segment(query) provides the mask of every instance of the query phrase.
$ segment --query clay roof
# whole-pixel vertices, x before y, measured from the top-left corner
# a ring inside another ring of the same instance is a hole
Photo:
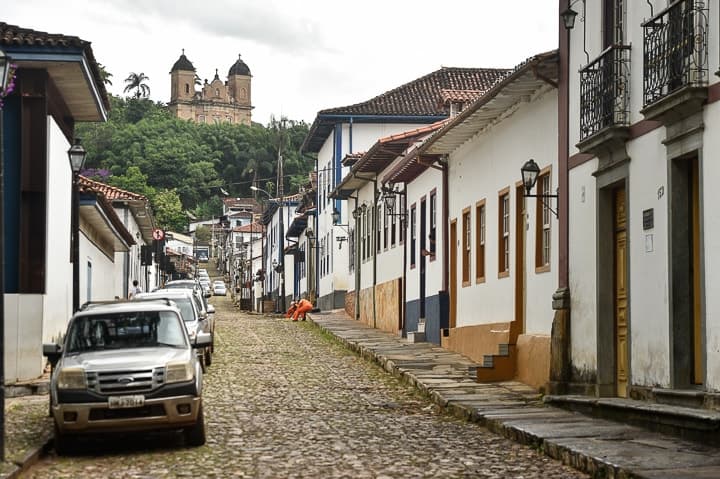
[[[443,90],[486,91],[494,84],[509,73],[508,69],[443,67],[438,70],[360,103],[322,110],[318,112],[302,147],[303,151],[317,152],[329,134],[334,124],[352,117],[354,122],[432,123],[449,115],[441,100]]]
[[[57,51],[80,49],[87,59],[91,73],[106,111],[110,108],[109,98],[103,80],[101,76],[99,67],[92,50],[90,42],[83,40],[78,37],[60,34],[56,34],[30,29],[8,24],[4,22],[0,22],[0,46],[9,46],[21,48],[28,47],[32,47],[36,49],[48,48],[52,50]]]
[[[238,226],[233,228],[233,232],[261,233],[264,232],[265,226],[260,223],[251,223],[246,225]]]
[[[80,175],[79,178],[79,183],[94,190],[102,193],[109,201],[122,200],[134,200],[147,201],[147,197],[143,195],[131,192],[115,187],[96,181]]]
[[[479,132],[495,122],[527,96],[547,87],[557,88],[558,68],[558,50],[551,50],[531,57],[514,68],[511,73],[498,82],[489,90],[472,102],[459,114],[446,122],[443,127],[406,152],[402,160],[396,164],[382,178],[382,183],[410,182],[418,176],[443,154],[449,154]]]
[[[467,90],[447,89],[443,89],[440,93],[440,100],[443,105],[447,104],[451,102],[465,102],[474,101],[483,94],[484,90]]]

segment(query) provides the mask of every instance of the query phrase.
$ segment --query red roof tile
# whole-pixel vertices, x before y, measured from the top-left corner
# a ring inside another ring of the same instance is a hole
[[[506,69],[442,67],[438,70],[360,103],[341,107],[331,108],[319,111],[302,146],[302,151],[317,152],[329,134],[334,124],[343,121],[342,116],[353,117],[353,122],[363,122],[362,116],[396,116],[407,122],[432,122],[441,117],[448,117],[448,112],[441,100],[443,90],[474,91],[485,92],[500,79],[506,76],[511,71]],[[393,120],[388,118],[388,123]]]
[[[79,178],[79,184],[87,187],[95,191],[101,192],[109,201],[123,200],[134,200],[147,201],[147,197],[143,195],[131,192],[115,187],[96,181],[80,175]]]

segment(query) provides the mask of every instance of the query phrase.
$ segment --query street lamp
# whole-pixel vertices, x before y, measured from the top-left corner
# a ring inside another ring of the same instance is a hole
[[[86,156],[86,151],[82,146],[79,138],[76,138],[74,143],[68,151],[69,160],[72,171],[72,194],[71,217],[72,248],[71,253],[71,260],[73,264],[73,314],[79,310],[79,216],[79,195],[78,191],[79,187],[79,173],[83,166]]]
[[[558,196],[557,194],[553,195],[549,194],[531,194],[531,190],[535,185],[540,172],[540,169],[534,159],[529,159],[521,168],[521,176],[525,191],[523,194],[524,197],[534,197],[540,200],[557,219],[558,215],[557,210],[553,210],[548,203],[545,202],[546,199],[554,198],[557,200]]]

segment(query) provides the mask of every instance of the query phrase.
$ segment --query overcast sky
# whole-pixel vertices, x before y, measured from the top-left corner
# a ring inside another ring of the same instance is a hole
[[[153,101],[169,102],[170,70],[183,49],[202,79],[212,80],[217,68],[222,81],[240,53],[253,74],[252,87],[253,120],[267,125],[271,115],[312,122],[319,110],[361,102],[445,66],[511,68],[532,55],[557,48],[558,0],[355,0],[216,0],[211,2],[179,0],[24,0],[3,2],[0,20],[25,28],[77,36],[91,42],[96,59],[113,75],[110,93],[121,95],[129,72],[146,73]]]

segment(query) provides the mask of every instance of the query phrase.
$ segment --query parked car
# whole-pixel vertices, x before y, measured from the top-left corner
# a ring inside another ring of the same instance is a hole
[[[202,399],[203,372],[194,349],[207,347],[211,341],[210,334],[200,333],[191,341],[183,324],[179,309],[171,301],[122,301],[86,304],[70,321],[63,344],[43,344],[43,352],[53,366],[50,384],[50,406],[55,428],[55,449],[60,454],[67,453],[78,434],[183,429],[186,444],[197,446],[204,444],[206,439]]]
[[[210,330],[211,334],[214,339],[215,325],[214,317],[215,307],[208,302],[204,289],[200,283],[194,280],[173,280],[166,283],[163,288],[155,291],[170,290],[187,290],[191,291],[200,299],[201,313],[206,314],[209,322]],[[214,353],[214,340],[211,346],[211,353]]]
[[[201,349],[197,349],[203,373],[212,363],[212,345],[214,341],[210,321],[207,314],[202,314],[201,309],[200,300],[192,291],[180,289],[175,290],[159,290],[149,293],[140,293],[133,298],[136,300],[155,300],[159,299],[171,301],[175,303],[180,311],[183,320],[187,330],[190,340],[194,340],[197,334],[202,332],[210,335],[211,341],[209,345]]]
[[[222,282],[218,283],[213,284],[213,295],[218,296],[226,296],[227,292],[225,284]]]

